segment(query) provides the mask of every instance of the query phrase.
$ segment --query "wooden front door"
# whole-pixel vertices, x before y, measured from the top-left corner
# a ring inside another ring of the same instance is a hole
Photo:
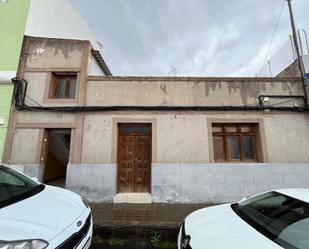
[[[151,166],[151,124],[135,124],[130,123],[126,124],[118,124],[118,131],[119,136],[118,141],[118,192],[150,192]]]

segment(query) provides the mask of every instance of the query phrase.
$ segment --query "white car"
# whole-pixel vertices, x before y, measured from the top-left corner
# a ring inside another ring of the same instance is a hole
[[[215,206],[198,210],[188,216],[181,227],[178,238],[178,249],[280,249],[284,248],[289,249],[309,249],[309,189],[284,189],[264,193],[245,199],[237,203]]]
[[[82,200],[80,196],[68,190],[41,184],[22,174],[0,164],[0,249],[76,249],[86,249],[90,247],[92,236],[92,218],[91,211],[88,205]]]

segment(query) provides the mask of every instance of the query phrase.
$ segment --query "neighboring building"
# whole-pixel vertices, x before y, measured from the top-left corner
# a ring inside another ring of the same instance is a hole
[[[93,60],[91,71],[92,75],[111,75],[111,74],[102,57],[98,43],[85,21],[72,5],[70,0],[31,0],[25,33],[25,35],[35,37],[70,39],[90,41],[93,50],[90,60]],[[41,53],[44,49],[44,45],[36,52],[37,53]],[[40,21],[44,19],[44,22]]]
[[[292,63],[286,68],[276,75],[276,77],[285,78],[301,77],[301,73],[300,72],[298,60],[296,60]],[[304,66],[305,72],[305,74],[309,73],[309,55],[303,55],[302,58]]]
[[[91,72],[94,75],[100,75],[111,74],[103,59],[97,42],[86,23],[71,4],[69,0],[10,0],[0,2],[0,29],[2,33],[0,41],[0,129],[0,157],[1,159],[6,135],[7,127],[13,89],[11,78],[15,77],[20,57],[21,48],[24,36],[25,35],[36,37],[57,38],[83,40],[87,40],[91,42],[93,49],[91,60],[93,60]]]
[[[1,32],[0,45],[0,163],[1,161],[5,138],[6,134],[13,90],[13,86],[11,82],[11,78],[15,77],[18,65],[26,22],[29,4],[29,0],[12,0],[8,1],[0,1],[0,28]],[[3,32],[5,29],[5,35]]]
[[[64,179],[66,187],[81,194],[90,201],[95,202],[132,201],[175,202],[223,202],[234,201],[245,196],[275,188],[294,187],[309,187],[309,118],[303,104],[302,82],[295,78],[211,78],[181,77],[120,77],[92,76],[92,69],[94,64],[92,46],[89,41],[29,37],[25,37],[19,76],[28,80],[28,87],[19,88],[17,99],[17,110],[13,111],[10,120],[10,130],[5,148],[4,161],[14,167],[47,183],[59,178]],[[26,94],[25,105],[21,99]],[[17,80],[18,85],[26,83]]]

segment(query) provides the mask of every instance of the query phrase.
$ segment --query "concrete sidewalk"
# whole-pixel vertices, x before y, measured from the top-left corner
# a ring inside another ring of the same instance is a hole
[[[190,213],[198,209],[209,206],[210,205],[204,204],[120,204],[106,203],[104,204],[90,204],[93,213],[94,225],[100,227],[119,227],[138,226],[151,227],[170,228],[174,229],[179,227],[182,223],[185,217]]]

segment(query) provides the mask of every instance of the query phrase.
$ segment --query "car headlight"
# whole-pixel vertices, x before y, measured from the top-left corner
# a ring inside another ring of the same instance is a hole
[[[42,240],[25,240],[21,241],[0,241],[0,249],[44,249],[48,247],[48,243],[46,241]]]

